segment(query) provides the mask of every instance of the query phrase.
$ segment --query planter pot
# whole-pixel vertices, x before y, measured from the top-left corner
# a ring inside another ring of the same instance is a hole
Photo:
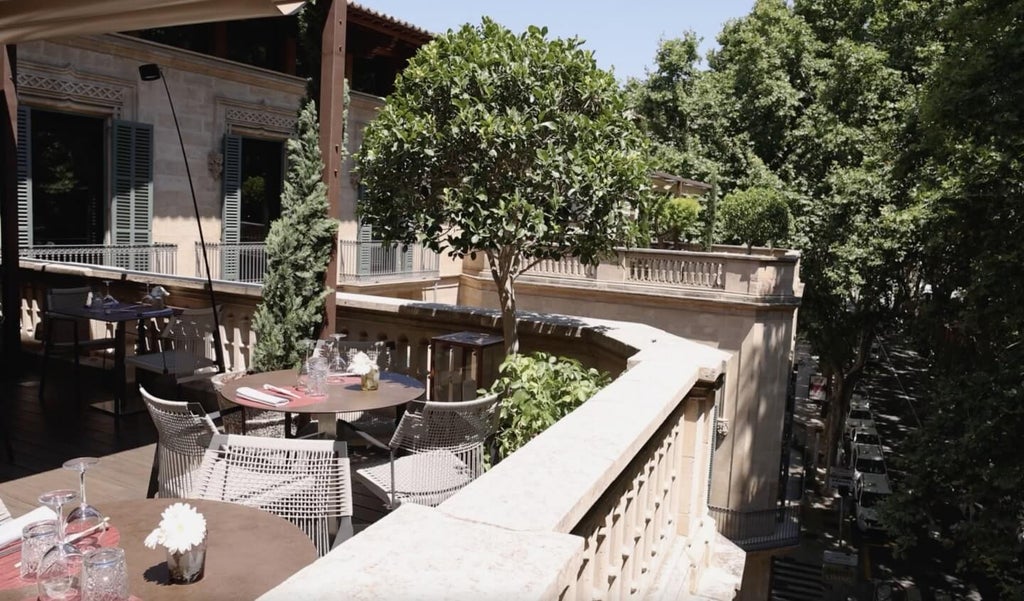
[[[361,388],[365,391],[376,391],[379,387],[379,369],[376,368],[361,376]]]

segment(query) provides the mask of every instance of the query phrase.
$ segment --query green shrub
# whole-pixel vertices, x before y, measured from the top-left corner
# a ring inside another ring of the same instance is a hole
[[[745,244],[749,247],[784,244],[789,237],[792,220],[788,206],[780,193],[774,189],[763,187],[755,187],[731,193],[720,203],[719,214],[726,241]]]
[[[698,219],[701,208],[699,200],[691,197],[676,197],[669,199],[659,206],[657,237],[660,242],[676,243],[689,241],[697,236]]]
[[[498,378],[490,390],[502,395],[500,411],[500,424],[497,440],[499,457],[506,457],[583,403],[611,381],[608,374],[584,367],[575,360],[539,352],[528,355],[515,354],[508,357],[501,365]]]

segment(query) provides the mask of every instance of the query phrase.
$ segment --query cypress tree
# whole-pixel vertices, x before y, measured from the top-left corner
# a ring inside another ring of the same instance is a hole
[[[325,295],[331,292],[325,287],[325,276],[338,226],[337,221],[328,217],[327,187],[322,179],[323,163],[319,145],[319,129],[316,107],[311,100],[299,112],[297,137],[288,141],[288,171],[281,199],[281,217],[272,223],[266,241],[268,268],[264,279],[262,299],[254,314],[253,326],[257,339],[251,365],[256,372],[298,367],[303,357],[300,340],[319,337],[325,323]]]

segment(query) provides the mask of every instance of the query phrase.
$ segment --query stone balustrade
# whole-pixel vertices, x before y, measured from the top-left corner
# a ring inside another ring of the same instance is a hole
[[[711,599],[731,599],[740,581],[715,566],[722,553],[735,554],[740,551],[717,535],[707,507],[708,476],[715,431],[713,410],[730,354],[642,324],[561,316],[527,315],[521,321],[522,348],[570,356],[619,376],[587,402],[438,507],[402,506],[269,592],[263,599],[388,599],[425,598],[606,599],[699,595]],[[501,333],[497,312],[474,308],[338,293],[338,327],[355,339],[392,340],[400,367],[417,374],[428,371],[430,337],[465,329]],[[159,283],[170,290],[172,305],[209,306],[203,280],[23,262],[23,320],[27,335],[37,321],[42,291],[51,286],[97,284],[109,278],[113,295],[126,301],[140,295],[144,283]],[[255,337],[250,325],[260,288],[243,284],[217,283],[217,299],[224,307],[223,338],[230,369],[245,369]]]

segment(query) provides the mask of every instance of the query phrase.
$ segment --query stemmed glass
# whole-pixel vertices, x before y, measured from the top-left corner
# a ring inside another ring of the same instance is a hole
[[[91,457],[80,457],[66,461],[62,466],[66,469],[78,471],[80,483],[79,503],[68,515],[66,521],[66,529],[68,533],[73,534],[84,531],[97,525],[103,520],[103,515],[94,507],[88,504],[86,496],[85,481],[85,472],[99,462],[99,458]]]
[[[105,287],[105,295],[103,299],[104,304],[116,304],[116,300],[110,293],[110,280],[103,280]]]
[[[78,498],[78,493],[69,489],[60,489],[45,493],[39,497],[39,502],[54,510],[57,516],[57,543],[45,553],[40,561],[37,576],[39,601],[77,599],[80,594],[80,580],[83,556],[73,545],[65,542],[65,528],[62,516],[64,505]]]
[[[339,376],[346,371],[348,362],[346,354],[343,351],[341,340],[347,336],[342,333],[333,333],[330,337],[334,339],[333,346],[333,353],[329,367],[329,374],[332,376]]]

